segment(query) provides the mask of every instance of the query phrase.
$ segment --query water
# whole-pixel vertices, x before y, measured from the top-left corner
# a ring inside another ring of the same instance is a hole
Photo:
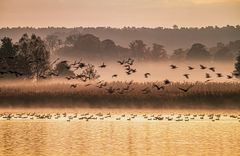
[[[84,115],[80,111],[77,118],[67,121],[68,116],[74,116],[74,113],[68,113],[65,118],[62,116],[56,119],[54,117],[54,113],[51,119],[42,119],[32,118],[31,115],[24,119],[18,118],[13,118],[9,120],[5,118],[0,119],[0,156],[24,155],[27,156],[37,155],[41,156],[58,155],[56,156],[66,155],[70,156],[75,155],[126,155],[193,155],[224,155],[229,156],[240,155],[240,130],[239,113],[235,112],[216,112],[210,120],[207,113],[202,121],[198,118],[204,111],[189,114],[189,120],[195,114],[199,114],[194,119],[187,121],[176,121],[178,113],[173,114],[169,111],[161,112],[161,116],[165,116],[164,120],[147,120],[152,117],[152,113],[156,116],[160,113],[155,110],[145,112],[139,111],[116,111],[111,112],[111,117],[101,120],[99,118],[90,120],[79,120],[78,118],[82,116],[89,116],[101,110],[96,111],[88,111],[89,115]],[[137,116],[129,121],[130,112],[134,112]],[[165,117],[171,117],[174,119],[169,122]],[[216,115],[222,113],[218,121]],[[231,114],[236,114],[235,118],[230,117]],[[145,113],[148,119],[142,117]],[[107,111],[102,115],[107,116]],[[121,121],[115,119],[121,117]],[[180,117],[185,119],[184,114]],[[122,117],[123,112],[126,116]],[[212,112],[208,112],[210,115]]]

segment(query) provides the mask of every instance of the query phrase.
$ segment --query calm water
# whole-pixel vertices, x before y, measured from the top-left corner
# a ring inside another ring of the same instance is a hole
[[[221,119],[218,121],[213,121],[208,119],[200,120],[193,120],[185,122],[169,121],[157,121],[137,119],[129,121],[127,120],[116,120],[115,114],[122,114],[123,112],[116,111],[112,116],[112,120],[92,120],[88,121],[82,120],[73,120],[69,122],[63,119],[57,120],[53,119],[43,120],[27,119],[19,120],[15,119],[9,120],[0,120],[0,156],[19,155],[58,155],[56,156],[67,155],[69,156],[76,155],[145,155],[217,155],[215,156],[224,155],[229,156],[240,155],[240,124],[239,120]],[[137,114],[143,114],[143,112],[133,112]],[[150,116],[150,112],[147,112]]]

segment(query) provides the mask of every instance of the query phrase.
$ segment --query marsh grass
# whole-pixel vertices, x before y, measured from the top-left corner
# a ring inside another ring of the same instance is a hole
[[[78,84],[78,88],[70,88],[70,84],[66,83],[31,83],[23,85],[2,85],[0,92],[0,103],[1,107],[62,107],[66,108],[71,107],[87,107],[110,108],[131,107],[136,108],[214,108],[233,108],[240,109],[240,83],[234,82],[216,83],[218,82],[203,83],[199,82],[195,83],[174,83],[165,87],[165,90],[159,91],[153,88],[152,87],[153,82],[140,83],[133,83],[130,88],[131,91],[127,91],[123,94],[114,93],[110,94],[105,90],[110,87],[122,89],[127,86],[127,82],[110,82],[106,88],[97,88],[95,83],[85,88],[85,84]],[[195,86],[185,93],[179,90],[178,87],[186,88],[193,84]],[[147,94],[143,94],[141,90],[147,87],[152,91]],[[164,85],[160,82],[154,82],[159,85]]]

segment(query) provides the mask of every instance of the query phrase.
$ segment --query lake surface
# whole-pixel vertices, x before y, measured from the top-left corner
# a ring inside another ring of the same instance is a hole
[[[0,118],[0,155],[3,156],[21,155],[30,156],[36,155],[41,156],[57,155],[58,156],[66,155],[70,156],[75,155],[144,155],[193,155],[197,156],[208,155],[224,155],[229,156],[240,155],[240,116],[238,111],[207,111],[203,110],[199,111],[173,111],[165,110],[167,111],[150,110],[146,111],[132,110],[116,110],[112,111],[108,110],[84,110],[78,111],[76,115],[73,110],[65,114],[61,110],[59,114],[53,111],[48,112],[40,111],[34,114],[32,110],[26,113],[20,113],[21,111],[11,113],[8,109]],[[9,119],[9,113],[11,116]]]

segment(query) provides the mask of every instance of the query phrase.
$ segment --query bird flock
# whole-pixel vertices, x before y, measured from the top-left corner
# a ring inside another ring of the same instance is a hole
[[[99,88],[105,89],[106,92],[110,94],[123,94],[130,91],[134,90],[133,86],[132,88],[133,81],[128,82],[127,85],[122,88],[117,88],[113,86],[109,86],[108,83],[103,80],[100,80],[99,81],[100,75],[97,74],[97,71],[93,65],[83,62],[82,60],[78,61],[74,61],[73,63],[69,63],[69,61],[65,60],[62,61],[58,58],[50,64],[53,65],[58,62],[63,64],[65,68],[74,72],[74,75],[66,76],[65,79],[69,81],[74,80],[79,80],[82,82],[91,82],[84,85],[86,87],[94,85],[93,80],[99,80],[95,85]],[[116,62],[121,66],[122,66],[124,71],[127,75],[131,75],[137,72],[137,69],[133,66],[135,61],[132,57],[127,59],[119,60]],[[203,82],[206,83],[213,80],[213,76],[214,72],[218,79],[219,78],[226,77],[221,73],[216,72],[216,67],[208,67],[204,65],[200,64],[198,69],[204,70],[206,80]],[[165,90],[166,86],[172,83],[169,79],[165,79],[161,85],[154,83],[150,86],[142,89],[142,94],[146,94],[151,93],[151,90],[154,89],[161,91]],[[39,78],[44,79],[51,77],[58,77],[61,75],[55,70],[48,70],[48,71],[39,75]],[[17,77],[21,77],[25,74],[17,71],[8,70],[1,68],[0,75],[9,74],[13,74]],[[181,87],[176,88],[182,92],[187,92],[194,87],[194,84],[191,84],[185,88]],[[235,76],[240,76],[236,73],[232,73],[226,76],[227,79],[231,79]],[[171,70],[175,70],[181,68],[176,65],[172,64],[169,66]],[[186,79],[190,79],[192,74],[188,73],[184,73],[182,76]],[[97,67],[101,69],[107,68],[108,67],[104,62]],[[78,88],[78,83],[71,83],[69,88]],[[151,73],[147,72],[142,76],[147,79],[151,77]],[[196,69],[198,67],[186,66],[189,72]],[[119,74],[115,73],[111,76],[113,80],[118,78],[118,75]],[[10,59],[15,59],[11,57]],[[36,61],[41,61],[40,59]]]
[[[132,114],[134,113],[128,114],[113,114],[109,112],[104,114],[105,113],[88,113],[90,112],[82,113],[65,113],[67,112],[61,113],[37,113],[34,112],[30,113],[0,113],[0,121],[12,121],[23,120],[44,121],[48,120],[59,121],[68,121],[66,122],[75,121],[128,121],[166,121],[164,122],[173,121],[178,122],[209,121],[213,122],[217,121],[221,121],[240,122],[240,114],[207,114],[189,114],[191,113],[183,114],[179,113],[165,114],[136,114],[138,113]]]
[[[133,85],[133,80],[129,82],[128,82],[126,86],[122,88],[112,86],[108,86],[108,83],[103,80],[100,80],[95,84],[97,88],[103,88],[105,89],[107,93],[112,94],[116,93],[117,94],[123,94],[130,91],[134,90],[133,86],[131,89],[131,87],[132,83]],[[134,64],[135,60],[132,58],[127,58],[129,59],[118,60],[117,63],[121,66],[122,66],[124,71],[127,75],[131,75],[137,72],[137,68],[134,68]],[[208,67],[204,65],[200,64],[198,69],[204,70],[206,71],[205,76],[206,80],[203,82],[206,83],[213,80],[213,75],[215,72],[216,78],[220,78],[224,77],[222,73],[220,73],[216,72],[216,68],[214,67]],[[161,85],[154,83],[150,86],[142,89],[141,88],[142,94],[146,94],[151,93],[151,89],[155,89],[159,91],[164,91],[167,86],[173,82],[169,81],[171,80],[165,79]],[[90,78],[91,73],[92,71],[88,71],[91,72],[86,74],[78,74],[75,76],[69,76],[65,78],[68,80],[77,79],[81,79],[84,83],[85,81],[90,80],[95,77]],[[75,62],[66,68],[71,69],[76,69],[74,70],[81,69],[82,69],[87,66],[87,64],[80,61],[79,62]],[[187,92],[192,88],[194,87],[194,84],[191,84],[185,88],[181,87],[176,88],[182,92]],[[175,70],[179,68],[181,68],[176,65],[173,64],[169,65],[169,66],[171,70]],[[235,73],[232,73],[226,76],[227,79],[231,79],[235,76],[239,76]],[[151,77],[151,73],[147,72],[145,73],[144,73],[143,77],[147,79]],[[191,74],[187,73],[183,74],[184,79],[189,79],[191,78]],[[103,62],[102,64],[97,67],[103,69],[108,68],[108,66]],[[196,67],[188,66],[187,67],[188,70],[191,71],[196,69]],[[118,74],[114,73],[111,77],[115,80],[117,77],[118,79]],[[71,83],[70,88],[77,88],[78,84],[72,84]],[[92,81],[91,83],[88,83],[84,86],[87,87],[93,85]],[[208,72],[212,72],[211,74]],[[65,63],[67,62],[66,60]]]

